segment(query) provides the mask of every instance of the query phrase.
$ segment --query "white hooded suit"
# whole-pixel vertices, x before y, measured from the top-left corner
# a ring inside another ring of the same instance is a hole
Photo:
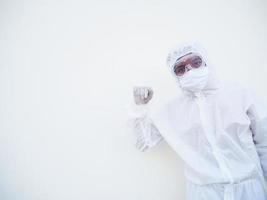
[[[187,182],[186,199],[189,200],[267,200],[267,110],[251,92],[238,86],[222,83],[215,76],[213,67],[209,63],[205,52],[199,45],[192,43],[173,48],[170,52],[167,59],[167,64],[175,79],[183,91],[182,95],[176,97],[170,100],[166,105],[154,110],[149,107],[149,103],[144,105],[137,105],[133,104],[129,114],[135,132],[137,136],[136,147],[142,151],[157,145],[160,141],[165,140],[174,151],[182,158],[185,163],[185,174]],[[178,58],[190,52],[200,53],[209,68],[209,74],[206,86],[198,91],[192,91],[187,88],[183,88],[180,81],[175,75],[173,71],[173,65]]]

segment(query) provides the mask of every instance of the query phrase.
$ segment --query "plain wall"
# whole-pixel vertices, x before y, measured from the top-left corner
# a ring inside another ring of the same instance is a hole
[[[222,0],[184,1],[178,0],[94,1],[71,1],[35,0],[15,1],[1,0],[0,5],[0,200],[7,200],[123,200],[185,200],[185,181],[183,171],[183,162],[164,141],[158,146],[143,153],[136,149],[134,136],[127,126],[127,106],[132,100],[132,87],[136,85],[152,86],[155,92],[154,97],[160,100],[168,98],[176,87],[167,69],[165,62],[169,48],[175,44],[186,41],[197,40],[205,47],[216,70],[221,79],[234,81],[252,89],[266,102],[267,98],[266,85],[267,63],[267,3],[263,0]]]

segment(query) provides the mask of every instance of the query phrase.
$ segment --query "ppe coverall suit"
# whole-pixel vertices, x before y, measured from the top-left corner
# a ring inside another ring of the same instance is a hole
[[[179,87],[182,91],[182,95],[176,96],[168,101],[168,103],[158,108],[151,109],[149,104],[137,105],[133,103],[129,112],[129,116],[136,134],[136,146],[139,150],[144,151],[157,145],[160,141],[165,140],[172,149],[181,157],[185,164],[186,190],[186,200],[267,200],[267,188],[266,184],[267,176],[267,110],[252,92],[237,85],[224,83],[218,80],[211,65],[208,60],[205,50],[199,45],[195,43],[190,43],[175,47],[169,52],[167,60],[167,65],[170,69]],[[207,82],[204,87],[199,90],[193,91],[181,84],[181,79],[178,79],[173,72],[173,65],[178,58],[190,52],[195,52],[203,56],[203,58],[209,70]]]

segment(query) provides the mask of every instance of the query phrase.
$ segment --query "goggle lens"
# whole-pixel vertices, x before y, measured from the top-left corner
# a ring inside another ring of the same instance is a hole
[[[195,55],[191,57],[190,57],[184,61],[176,63],[174,67],[174,71],[177,76],[182,76],[186,71],[187,73],[188,69],[186,69],[186,65],[188,65],[188,64],[193,68],[199,68],[202,64],[203,62],[201,57],[196,55]]]

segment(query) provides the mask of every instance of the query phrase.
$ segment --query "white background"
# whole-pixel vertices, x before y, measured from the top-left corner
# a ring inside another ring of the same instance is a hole
[[[186,41],[197,40],[205,47],[215,68],[221,79],[235,81],[254,90],[263,100],[267,100],[266,84],[267,64],[267,3],[263,0],[223,0],[183,1],[174,0],[156,1],[149,0],[123,1],[116,0],[110,1],[52,1],[9,1],[0,0],[0,200],[7,200],[164,200],[182,200],[185,195],[185,184],[183,172],[183,163],[165,142],[145,153],[139,152],[134,146],[134,137],[126,125],[127,115],[127,106],[132,100],[132,85],[147,85],[153,87],[155,92],[154,97],[160,99],[166,98],[173,93],[173,80],[167,69],[165,62],[169,48],[175,44]]]

